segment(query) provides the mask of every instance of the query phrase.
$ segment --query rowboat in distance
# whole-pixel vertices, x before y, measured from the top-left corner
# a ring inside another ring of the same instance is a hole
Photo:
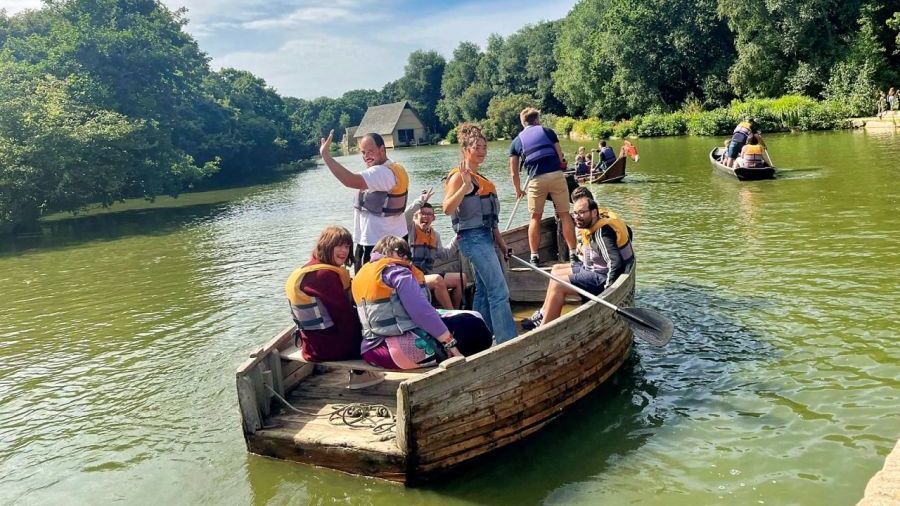
[[[776,167],[741,168],[741,167],[736,168],[728,167],[720,162],[724,153],[724,148],[718,147],[712,150],[709,155],[710,162],[715,170],[720,173],[734,177],[741,181],[771,179],[775,177]]]
[[[601,385],[623,365],[633,348],[633,332],[622,316],[594,301],[582,304],[545,326],[521,334],[516,338],[469,357],[453,357],[436,367],[402,372],[388,372],[384,382],[363,390],[346,390],[349,369],[380,370],[361,361],[310,363],[303,361],[293,341],[293,327],[288,327],[250,355],[235,373],[244,437],[251,453],[414,485],[446,473],[461,465],[530,436],[558,417],[563,410]],[[632,268],[601,296],[619,307],[633,303],[636,270]],[[348,412],[354,403],[383,406],[382,418],[372,409],[373,427],[351,427],[355,416]],[[508,241],[517,253],[523,251],[512,236],[518,237],[522,230],[512,229]],[[514,298],[525,287],[510,284]],[[549,239],[551,219],[540,237]]]
[[[582,184],[590,184],[617,183],[622,181],[626,174],[626,170],[627,156],[620,156],[605,171],[595,171],[591,174],[586,175],[576,176],[576,180]],[[568,171],[567,174],[574,174],[574,171]]]

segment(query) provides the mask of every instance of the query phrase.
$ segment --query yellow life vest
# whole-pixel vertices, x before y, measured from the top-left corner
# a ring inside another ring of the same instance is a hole
[[[616,213],[608,209],[599,209],[600,219],[589,228],[580,230],[582,249],[585,267],[598,271],[603,271],[609,268],[606,258],[599,252],[600,239],[596,234],[605,226],[609,226],[616,232],[616,244],[622,257],[623,261],[629,261],[634,255],[627,226]]]
[[[362,190],[358,192],[355,208],[359,210],[380,216],[394,216],[402,214],[406,208],[408,196],[409,179],[406,170],[399,164],[392,162],[385,166],[392,172],[395,178],[395,184],[389,191]]]
[[[425,277],[421,270],[408,261],[389,257],[385,257],[363,265],[353,280],[351,287],[351,293],[356,304],[365,337],[370,340],[380,336],[397,336],[416,328],[416,324],[411,319],[403,306],[395,289],[384,283],[382,276],[383,270],[392,265],[401,265],[409,268],[422,289],[424,297],[431,298],[425,283]]]
[[[346,269],[328,264],[319,263],[305,266],[295,269],[288,278],[285,285],[285,292],[290,304],[294,320],[300,330],[322,330],[333,326],[334,322],[326,307],[315,297],[311,296],[303,291],[300,286],[305,276],[312,272],[327,270],[337,273],[345,290],[350,288],[351,284],[350,275]]]
[[[410,240],[411,258],[412,263],[424,272],[430,272],[433,266],[437,245],[437,235],[435,229],[431,228],[430,232],[425,232],[419,225],[414,225],[414,232],[411,242]]]

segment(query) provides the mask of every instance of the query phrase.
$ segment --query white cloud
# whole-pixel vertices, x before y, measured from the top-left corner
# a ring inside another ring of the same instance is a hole
[[[43,4],[40,0],[0,0],[0,9],[4,9],[9,15],[13,15],[27,9],[37,9],[41,8]]]
[[[356,39],[318,34],[310,34],[304,37],[292,39],[274,51],[267,52],[241,51],[214,58],[212,64],[216,67],[232,67],[247,70],[260,77],[284,95],[311,98],[322,96],[338,96],[351,89],[369,88],[380,89],[386,82],[401,76],[403,64],[396,64],[383,58],[382,49]]]
[[[336,21],[352,21],[352,12],[348,9],[329,7],[306,7],[294,11],[286,17],[280,17],[256,20],[243,23],[243,28],[254,29],[287,28],[294,27],[303,24],[321,24]]]

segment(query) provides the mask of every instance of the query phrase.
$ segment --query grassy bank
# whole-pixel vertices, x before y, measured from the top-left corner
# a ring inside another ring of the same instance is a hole
[[[671,113],[653,113],[637,116],[629,120],[607,121],[595,117],[580,119],[564,116],[547,115],[544,119],[544,124],[551,127],[560,135],[566,135],[576,139],[600,139],[614,137],[651,137],[685,135],[711,136],[730,135],[737,123],[747,117],[754,117],[763,132],[830,130],[851,128],[850,119],[853,115],[851,109],[845,104],[835,101],[819,101],[803,96],[788,95],[775,99],[758,99],[740,102],[735,100],[729,107],[710,110],[704,110],[697,104],[686,107],[680,111]]]

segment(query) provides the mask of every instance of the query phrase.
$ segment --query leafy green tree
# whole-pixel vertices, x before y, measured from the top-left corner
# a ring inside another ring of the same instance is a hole
[[[404,75],[398,82],[398,89],[402,97],[410,101],[417,110],[426,127],[433,133],[443,134],[444,130],[436,114],[437,105],[441,97],[441,82],[446,64],[444,58],[434,51],[426,51],[418,50],[410,54]]]
[[[691,96],[707,99],[705,85],[716,83],[708,77],[724,74],[732,55],[731,40],[726,27],[714,17],[715,5],[714,0],[584,0],[575,6],[563,22],[557,47],[558,69],[553,75],[555,82],[553,91],[570,113],[596,115],[606,118],[619,118],[654,110],[674,110]]]
[[[437,106],[437,113],[440,120],[446,125],[456,125],[466,120],[477,119],[473,117],[467,117],[463,110],[467,104],[463,96],[473,84],[476,78],[476,70],[481,57],[480,49],[472,42],[463,42],[454,50],[452,59],[447,63],[442,77],[441,88],[441,98]],[[479,118],[483,117],[485,110],[482,109]]]
[[[7,55],[0,60],[0,129],[0,230],[9,231],[20,225],[31,223],[46,212],[75,211],[91,203],[107,205],[130,196],[143,195],[149,197],[165,193],[176,194],[186,185],[198,180],[216,168],[213,164],[197,168],[190,157],[166,146],[167,139],[146,120],[129,118],[115,111],[97,109],[94,104],[81,102],[77,91],[82,84],[77,76],[67,80],[55,78],[28,64],[14,62]]]
[[[490,100],[487,112],[487,119],[484,124],[485,133],[488,137],[493,139],[514,137],[522,128],[519,116],[522,109],[534,105],[534,99],[528,95],[519,94],[517,95],[497,96]]]
[[[507,37],[498,56],[496,72],[498,91],[502,94],[525,94],[535,97],[534,106],[548,113],[559,113],[563,111],[563,107],[552,92],[553,84],[552,75],[557,69],[557,59],[554,51],[560,32],[561,22],[543,22],[536,25],[528,25]]]

